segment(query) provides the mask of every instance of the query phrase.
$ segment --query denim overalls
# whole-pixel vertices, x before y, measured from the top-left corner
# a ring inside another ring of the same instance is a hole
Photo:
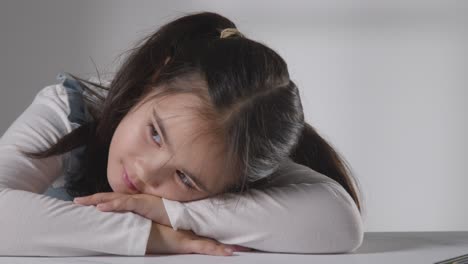
[[[67,94],[68,101],[70,108],[70,112],[68,116],[71,126],[73,130],[88,121],[92,120],[92,118],[84,104],[83,97],[84,89],[79,85],[78,81],[68,74],[62,72],[57,75],[56,79],[60,81],[64,87]],[[80,162],[83,156],[85,145],[63,154],[63,175],[56,179],[48,189],[43,193],[45,195],[68,201],[72,201],[74,198],[67,193],[64,187],[65,183],[72,177],[78,173],[78,169],[80,165]]]

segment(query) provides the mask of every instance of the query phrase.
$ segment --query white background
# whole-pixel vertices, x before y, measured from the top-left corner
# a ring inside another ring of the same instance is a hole
[[[15,119],[31,102],[36,93],[45,86],[56,83],[55,75],[63,70],[84,77],[96,75],[93,60],[101,73],[112,74],[123,60],[125,51],[133,47],[139,39],[186,12],[210,11],[219,13],[234,21],[241,32],[248,37],[266,44],[279,53],[287,62],[291,78],[300,88],[307,121],[313,126],[346,158],[362,188],[367,210],[365,231],[441,231],[468,230],[468,174],[465,169],[468,162],[468,117],[468,72],[467,68],[468,34],[468,3],[461,1],[277,1],[84,1],[44,0],[40,1],[0,0],[0,133],[2,134]]]

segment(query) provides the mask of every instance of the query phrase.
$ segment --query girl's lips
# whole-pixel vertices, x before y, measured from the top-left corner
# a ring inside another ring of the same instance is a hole
[[[124,181],[127,186],[128,187],[133,190],[135,191],[139,191],[138,190],[135,186],[131,181],[128,176],[128,175],[124,167],[124,172],[123,177]]]

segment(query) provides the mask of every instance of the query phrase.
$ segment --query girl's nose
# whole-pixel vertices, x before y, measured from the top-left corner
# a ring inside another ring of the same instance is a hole
[[[155,157],[154,156],[151,158],[139,158],[135,160],[134,168],[138,178],[145,183],[153,186],[158,185],[167,177],[176,172],[171,168],[169,159],[165,158],[161,156]]]

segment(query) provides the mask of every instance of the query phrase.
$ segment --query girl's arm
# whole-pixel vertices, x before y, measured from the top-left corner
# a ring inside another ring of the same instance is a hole
[[[223,196],[230,199],[225,201],[218,197],[183,203],[162,198],[171,223],[174,229],[182,229],[191,230],[199,235],[213,238],[223,243],[240,245],[264,251],[299,253],[341,253],[353,251],[361,245],[363,238],[363,222],[357,207],[351,197],[344,188],[333,180],[303,165],[288,161],[276,173],[266,188],[258,189],[253,189],[243,194],[227,194]]]
[[[74,204],[69,201],[63,201],[42,194],[52,182],[62,174],[62,155],[54,156],[44,159],[29,159],[19,152],[19,148],[26,151],[44,149],[72,130],[67,118],[69,109],[65,89],[61,84],[46,87],[39,92],[30,106],[17,118],[0,139],[0,206],[1,210],[0,225],[0,255],[31,256],[80,256],[109,254],[128,255],[144,255],[151,227],[152,221],[131,212],[124,213],[102,212],[93,207],[87,207]]]

